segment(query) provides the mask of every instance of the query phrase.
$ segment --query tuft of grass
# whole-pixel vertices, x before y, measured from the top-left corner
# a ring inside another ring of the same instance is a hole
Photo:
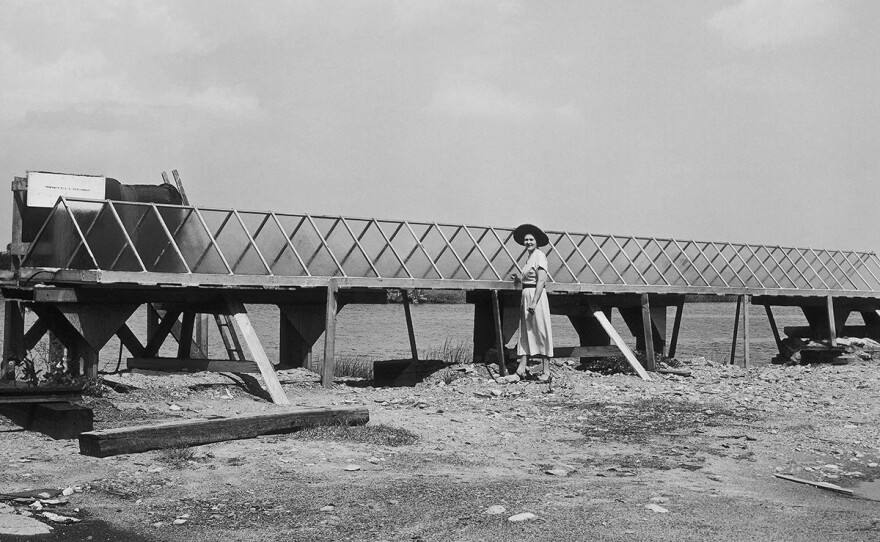
[[[186,466],[189,462],[193,460],[195,455],[194,451],[190,448],[185,446],[173,446],[173,447],[161,449],[159,452],[158,459],[163,462],[174,468],[180,469]]]
[[[373,365],[374,361],[372,358],[359,356],[342,356],[335,359],[335,368],[334,372],[335,376],[352,377],[367,379],[368,380],[373,378]]]
[[[467,340],[461,340],[455,341],[447,336],[442,346],[438,348],[433,348],[419,352],[420,359],[428,359],[441,360],[447,363],[454,364],[469,364],[473,362],[473,353],[472,346]]]
[[[413,444],[419,440],[419,436],[411,431],[382,424],[375,425],[347,426],[339,425],[307,427],[290,435],[294,438],[305,440],[325,440],[364,443],[394,447],[404,446]]]

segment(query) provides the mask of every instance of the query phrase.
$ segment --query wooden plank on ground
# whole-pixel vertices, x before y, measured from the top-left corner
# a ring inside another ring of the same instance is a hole
[[[42,433],[54,439],[68,439],[77,438],[81,432],[93,431],[93,411],[87,407],[67,402],[26,402],[28,403],[0,404],[0,413],[18,425],[27,430]]]
[[[220,359],[168,358],[128,358],[126,366],[130,369],[139,369],[143,370],[176,372],[177,371],[198,371],[244,373],[259,373],[260,369],[255,362]]]
[[[649,375],[612,325],[602,310],[591,303],[589,306],[594,316],[599,322],[612,341],[620,350],[628,362],[640,377],[644,380],[651,380]]]
[[[795,477],[783,474],[774,474],[775,477],[792,482],[804,484],[832,491],[852,496],[854,495],[854,491],[826,482],[819,482],[797,478]]]
[[[227,296],[226,301],[246,343],[253,356],[273,402],[280,405],[289,405],[290,402],[278,380],[275,370],[264,350],[257,334],[248,316],[244,305],[234,297]]]
[[[307,427],[321,425],[363,425],[369,421],[369,411],[363,407],[312,408],[280,409],[276,412],[223,418],[182,420],[131,427],[81,433],[79,440],[81,454],[96,457],[105,457],[171,447],[191,446],[236,439],[252,438],[260,435],[290,432]]]

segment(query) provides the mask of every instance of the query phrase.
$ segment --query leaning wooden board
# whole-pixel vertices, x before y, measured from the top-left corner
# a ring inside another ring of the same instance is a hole
[[[258,435],[289,432],[311,426],[324,425],[363,425],[369,421],[369,411],[363,407],[343,407],[321,408],[284,408],[272,413],[221,418],[184,420],[114,429],[86,432],[79,436],[80,454],[96,457],[103,457],[180,446],[190,446],[237,439],[252,438]]]

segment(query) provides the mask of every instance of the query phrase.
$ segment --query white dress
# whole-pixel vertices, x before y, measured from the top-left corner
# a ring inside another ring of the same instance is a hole
[[[523,270],[523,285],[520,316],[520,333],[517,351],[518,356],[540,356],[553,357],[553,344],[548,297],[545,289],[536,305],[534,313],[529,313],[528,308],[534,298],[536,292],[537,274],[538,269],[548,270],[547,258],[542,251],[536,248],[529,258]]]

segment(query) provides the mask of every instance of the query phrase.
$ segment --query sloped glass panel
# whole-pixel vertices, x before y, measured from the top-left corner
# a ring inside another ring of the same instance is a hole
[[[400,260],[395,254],[394,249],[383,236],[383,232],[377,224],[371,220],[359,219],[347,219],[348,225],[380,276],[388,278],[410,278]]]
[[[272,216],[268,214],[266,222],[257,228],[256,232],[252,233],[255,243],[275,276],[307,276],[308,274],[287,240],[285,234]]]
[[[609,258],[602,248],[602,244],[609,239],[605,236],[573,235],[575,241],[581,252],[590,263],[593,270],[601,276],[602,283],[607,284],[624,284],[623,278],[612,264]]]
[[[40,234],[33,241],[29,253],[22,263],[23,267],[35,267],[62,268],[70,258],[71,252],[75,250],[81,239],[74,225],[72,218],[61,204],[57,203],[49,215]],[[93,265],[85,269],[94,268]]]
[[[407,268],[414,278],[431,279],[439,279],[443,278],[433,265],[431,259],[422,246],[419,245],[418,238],[414,231],[404,223],[385,221],[378,221],[379,226],[402,259]]]
[[[470,278],[464,268],[457,260],[451,249],[438,230],[433,224],[417,224],[415,223],[411,225],[414,232],[444,279],[450,279],[467,280]]]
[[[472,239],[470,230],[466,230],[463,226],[456,226],[440,225],[441,229],[462,261],[464,262],[465,266],[475,280],[502,280],[502,277],[496,275],[489,263],[487,255],[485,258],[481,252],[482,248],[475,242],[476,238]]]
[[[323,276],[328,277],[341,276],[342,272],[334,261],[333,257],[316,230],[305,215],[292,215],[278,214],[277,217],[282,225],[283,229],[290,239],[294,247],[312,276]]]

